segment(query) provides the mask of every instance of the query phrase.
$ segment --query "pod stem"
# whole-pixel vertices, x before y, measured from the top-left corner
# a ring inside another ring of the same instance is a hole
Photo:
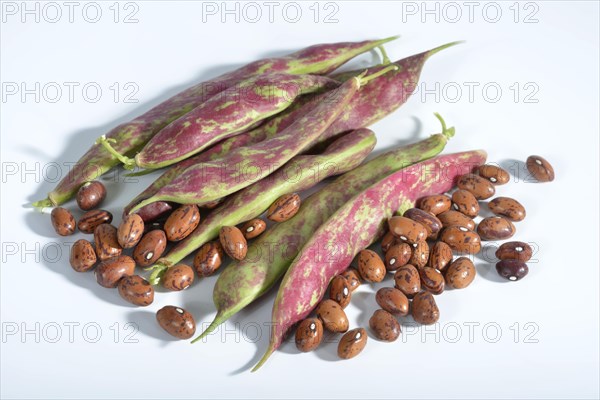
[[[129,170],[133,170],[136,165],[135,159],[125,156],[121,154],[114,149],[110,143],[116,143],[116,140],[112,138],[107,138],[104,134],[96,140],[96,144],[100,144],[105,147],[106,150],[110,153],[122,163],[124,168]]]
[[[442,130],[441,134],[445,136],[447,140],[455,135],[455,128],[453,127],[447,128],[444,120],[439,113],[434,113],[435,117],[439,120],[442,126]]]
[[[382,56],[382,65],[387,65],[391,64],[391,62],[390,58],[389,58],[384,46],[382,45],[381,45],[377,47],[379,50]]]
[[[42,212],[44,208],[49,208],[57,206],[48,198],[42,200],[38,201],[32,203],[32,205],[37,211]]]
[[[271,343],[263,356],[259,362],[255,365],[251,371],[251,372],[255,372],[268,360],[270,356],[274,353],[275,349],[274,343]]]
[[[215,317],[209,326],[198,336],[191,341],[192,345],[193,344],[201,340],[214,331],[215,329],[229,318],[229,315],[226,314],[219,311],[218,311]]]
[[[163,264],[159,263],[145,269],[145,271],[152,271],[150,276],[148,280],[151,285],[157,285],[168,268],[168,266]]]
[[[398,70],[398,66],[394,64],[392,64],[372,74],[368,75],[366,75],[368,71],[369,70],[365,71],[357,76],[356,77],[359,81],[359,85],[362,86],[374,79],[379,77],[380,76],[385,74],[390,71],[394,70],[394,71]]]

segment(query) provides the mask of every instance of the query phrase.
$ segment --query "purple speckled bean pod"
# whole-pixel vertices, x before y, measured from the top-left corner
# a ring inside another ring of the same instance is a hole
[[[165,101],[131,121],[121,124],[110,131],[106,136],[115,140],[114,149],[122,155],[132,156],[138,151],[159,131],[171,122],[195,108],[212,96],[235,85],[244,79],[267,72],[278,72],[294,74],[328,74],[351,59],[397,38],[391,37],[386,39],[357,42],[346,42],[314,45],[282,57],[259,60],[205,82],[200,83],[185,90]],[[49,194],[47,198],[33,203],[34,207],[49,207],[62,204],[72,198],[82,184],[96,179],[120,163],[118,159],[108,152],[102,145],[94,144],[77,162],[69,172]]]
[[[447,48],[455,45],[460,42],[452,42],[395,62],[399,69],[376,78],[362,86],[356,95],[336,120],[323,134],[317,141],[323,141],[347,131],[370,125],[389,114],[401,106],[413,92],[416,87],[423,65],[431,56]],[[161,187],[183,172],[187,167],[199,163],[219,159],[234,149],[262,141],[276,135],[285,129],[296,120],[309,112],[321,101],[326,98],[327,93],[310,97],[306,96],[298,100],[296,104],[252,130],[230,138],[218,143],[205,151],[170,168],[146,190],[129,203],[125,210],[128,212],[139,203],[157,193]],[[358,70],[332,76],[336,79],[345,80],[356,75]],[[383,67],[373,67],[372,72]]]
[[[331,279],[346,269],[359,251],[368,247],[384,232],[386,221],[397,211],[401,213],[407,209],[413,207],[417,199],[424,196],[449,191],[454,185],[457,177],[484,163],[486,159],[486,152],[479,150],[439,156],[404,169],[390,175],[371,186],[351,199],[333,214],[315,233],[302,249],[289,268],[281,283],[273,308],[271,338],[267,351],[253,370],[257,370],[281,344],[285,334],[294,324],[308,316],[322,298]]]
[[[318,91],[332,89],[339,85],[336,81],[327,77],[316,75],[301,75],[277,73],[270,73],[246,79],[239,84],[218,94],[166,126],[152,138],[136,156],[134,160],[125,157],[123,161],[126,168],[136,166],[149,169],[161,168],[185,159],[222,140],[240,133],[261,121],[284,110],[291,105],[298,96]]]
[[[158,282],[160,276],[168,267],[175,265],[202,245],[217,237],[222,226],[234,226],[261,215],[278,197],[285,194],[302,191],[311,187],[328,177],[341,174],[357,167],[372,150],[376,142],[375,134],[368,129],[359,129],[342,136],[328,146],[324,152],[316,155],[299,155],[293,158],[284,166],[268,177],[232,195],[220,206],[211,212],[198,226],[193,233],[180,242],[164,256],[156,262],[150,281],[154,284]]]
[[[156,201],[172,201],[184,204],[202,204],[219,199],[244,188],[267,176],[280,167],[294,156],[309,147],[327,128],[343,110],[361,86],[361,82],[365,82],[377,75],[366,77],[353,77],[334,90],[328,93],[328,99],[322,101],[307,114],[295,121],[286,129],[276,136],[253,145],[234,149],[218,161],[201,163],[188,167],[183,173],[161,188],[154,196],[137,204],[131,211],[135,210]],[[386,72],[382,70],[377,73]]]

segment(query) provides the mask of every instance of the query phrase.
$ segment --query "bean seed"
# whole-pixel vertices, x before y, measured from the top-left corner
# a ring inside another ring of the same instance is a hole
[[[496,197],[488,203],[489,208],[494,214],[502,216],[510,220],[515,222],[522,221],[526,215],[526,211],[522,204],[520,204],[517,200],[507,197]]]
[[[481,239],[478,234],[461,226],[450,226],[443,230],[439,239],[449,245],[451,249],[462,253],[475,254],[481,250]]]
[[[269,220],[276,222],[282,222],[287,220],[293,217],[298,211],[300,207],[301,201],[300,196],[295,193],[291,194],[287,194],[282,196],[278,199],[271,205],[267,211],[266,216]]]
[[[393,315],[387,311],[380,309],[375,311],[369,321],[369,326],[377,339],[388,342],[392,342],[398,339],[401,332],[401,326]]]
[[[449,196],[443,195],[434,195],[430,196],[427,196],[420,199],[418,207],[423,210],[431,213],[437,215],[449,210],[451,206],[451,200]]]
[[[75,232],[76,224],[75,219],[70,211],[62,207],[55,207],[51,213],[51,222],[54,229],[58,235],[63,236],[69,236]]]
[[[247,240],[252,239],[258,236],[263,233],[266,229],[266,222],[259,218],[255,218],[243,224],[241,230],[243,232],[244,236]]]
[[[433,268],[429,267],[425,267],[420,270],[421,284],[422,288],[430,292],[435,295],[441,294],[444,290],[445,286],[445,282],[444,277],[441,272]]]
[[[381,308],[394,315],[400,316],[404,316],[408,315],[409,309],[409,300],[403,292],[396,288],[385,287],[378,290],[376,294],[376,302]]]
[[[496,264],[496,269],[499,275],[504,278],[511,281],[516,281],[521,279],[527,275],[529,271],[528,266],[524,262],[517,260],[512,260],[502,260]]]
[[[125,276],[134,275],[135,262],[131,257],[124,255],[120,255],[105,260],[100,263],[95,270],[96,281],[102,286],[108,288],[116,288],[119,280]]]
[[[533,254],[533,250],[530,245],[524,242],[516,241],[510,241],[502,244],[497,250],[495,254],[498,259],[503,260],[511,260],[509,259],[517,260],[522,262],[526,262],[530,260]]]
[[[452,210],[442,213],[437,216],[442,223],[444,227],[456,226],[465,228],[472,231],[475,230],[475,223],[472,219],[460,212]]]
[[[546,182],[553,181],[555,177],[554,170],[551,164],[541,156],[532,155],[527,158],[526,165],[528,170],[533,177],[537,180],[541,182]]]
[[[141,239],[143,235],[144,231],[144,222],[141,217],[137,214],[128,214],[122,221],[118,228],[117,232],[117,236],[119,244],[124,248],[131,248],[135,246]]]
[[[386,269],[384,264],[378,254],[371,250],[366,249],[360,251],[358,255],[358,270],[362,279],[368,282],[381,282],[384,278],[386,273]]]
[[[76,200],[78,205],[82,210],[86,211],[91,210],[99,206],[101,202],[105,199],[106,195],[106,189],[104,185],[98,181],[94,181],[92,182],[88,182],[81,186],[78,191],[76,196]]]
[[[479,214],[480,208],[478,201],[472,193],[466,190],[459,189],[453,193],[452,197],[453,205],[454,210],[458,211],[464,214],[469,217],[474,218]]]
[[[96,247],[96,252],[99,259],[104,260],[120,255],[123,249],[118,242],[117,235],[117,229],[113,226],[109,224],[99,224],[94,231],[94,240]]]
[[[503,240],[512,237],[516,231],[515,225],[507,219],[502,217],[487,217],[480,222],[477,228],[477,232],[482,240]]]
[[[461,289],[470,285],[475,278],[476,274],[476,270],[472,261],[466,257],[460,257],[450,264],[445,273],[445,281],[448,286],[455,289]]]
[[[167,239],[164,231],[162,230],[156,229],[145,234],[140,241],[135,247],[133,251],[133,257],[139,266],[146,267],[152,265],[160,258],[166,249]]]
[[[339,357],[343,359],[349,359],[354,357],[358,355],[365,348],[367,341],[368,336],[366,330],[363,328],[356,328],[345,333],[340,340],[337,352]]]
[[[316,314],[323,323],[324,327],[329,331],[339,333],[348,331],[349,322],[345,313],[341,306],[336,302],[330,299],[328,299],[321,302],[316,309]]]
[[[169,267],[160,280],[165,288],[172,291],[180,291],[188,288],[193,283],[194,279],[194,272],[192,268],[187,265],[183,264],[179,264],[174,266]]]
[[[495,189],[491,182],[486,179],[474,174],[466,174],[459,177],[457,181],[457,185],[459,189],[467,190],[472,193],[477,200],[483,200],[487,199],[491,197],[495,194]]]
[[[388,224],[390,232],[399,239],[410,244],[414,244],[418,242],[426,239],[428,235],[427,231],[423,225],[406,217],[395,216],[388,219]]]
[[[428,264],[431,267],[440,271],[443,271],[452,260],[453,256],[452,250],[449,245],[444,242],[439,241],[434,244],[431,250],[429,259]]]
[[[418,323],[425,325],[431,325],[435,323],[439,320],[440,313],[433,295],[429,292],[421,292],[414,296],[412,303],[412,315],[414,320]]]
[[[355,268],[349,268],[340,275],[344,276],[347,280],[351,291],[353,291],[356,289],[361,285],[361,281],[359,273]]]
[[[317,348],[323,339],[323,323],[317,318],[307,318],[299,323],[296,329],[295,338],[296,347],[302,352],[308,352]]]
[[[198,207],[194,204],[187,204],[179,207],[172,212],[164,224],[164,229],[166,236],[169,241],[180,241],[191,234],[199,224],[201,219],[200,213]]]
[[[132,304],[140,306],[146,306],[151,304],[154,299],[154,288],[149,282],[139,275],[129,275],[131,276],[126,276],[120,279],[118,283],[118,292],[123,299]]]
[[[348,282],[344,276],[340,275],[336,275],[332,280],[330,284],[330,299],[336,301],[343,309],[350,303],[351,299],[351,290]]]
[[[509,173],[505,170],[497,166],[493,165],[481,165],[478,170],[479,175],[493,183],[495,185],[502,185],[508,183],[510,179]]]
[[[75,271],[80,272],[84,272],[88,271],[93,268],[97,260],[97,257],[93,246],[88,240],[80,239],[75,242],[71,250],[70,257],[70,264]]]
[[[400,267],[407,264],[411,258],[412,254],[412,249],[410,245],[406,243],[399,243],[390,247],[385,254],[386,264],[386,269],[389,271],[395,271]]]
[[[209,242],[201,246],[196,255],[193,263],[197,273],[201,277],[206,277],[211,275],[221,266],[224,253],[221,245],[219,241],[212,241],[214,242]]]
[[[113,215],[109,212],[105,210],[92,210],[85,213],[80,219],[78,223],[78,227],[81,232],[88,234],[94,233],[95,228],[103,223],[110,224],[113,219]]]
[[[196,331],[196,327],[194,319],[192,315],[182,308],[168,305],[157,311],[156,318],[159,324],[166,332],[175,337],[181,339],[188,339],[192,337]]]
[[[414,297],[421,289],[421,283],[420,279],[419,272],[416,267],[410,264],[401,267],[394,273],[395,287],[398,289],[408,297],[409,299]]]
[[[233,226],[223,226],[220,231],[219,238],[223,249],[227,255],[233,259],[238,260],[242,260],[246,257],[247,253],[247,242],[242,233],[237,227]]]

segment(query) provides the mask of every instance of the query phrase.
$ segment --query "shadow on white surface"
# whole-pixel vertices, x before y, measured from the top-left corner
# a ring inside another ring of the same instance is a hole
[[[139,328],[140,332],[150,337],[160,340],[160,345],[163,347],[168,346],[172,342],[182,341],[170,335],[162,329],[156,320],[156,314],[151,311],[140,309],[135,310],[137,311],[132,311],[127,314],[128,320],[135,323]]]

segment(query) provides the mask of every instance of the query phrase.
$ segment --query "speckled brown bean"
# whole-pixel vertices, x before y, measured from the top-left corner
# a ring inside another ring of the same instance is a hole
[[[266,222],[259,218],[255,218],[243,224],[241,230],[247,240],[252,239],[258,236],[263,233],[266,229]]]
[[[399,239],[410,244],[414,244],[427,238],[428,233],[424,226],[421,224],[408,218],[400,216],[395,216],[388,219],[388,225],[390,232]]]
[[[135,247],[133,251],[133,257],[138,264],[143,267],[146,267],[151,265],[159,259],[165,251],[167,243],[167,239],[164,231],[157,229],[146,233]]]
[[[348,282],[345,277],[338,275],[332,279],[330,285],[329,298],[335,301],[343,308],[347,307],[351,300],[351,290]]]
[[[109,212],[105,210],[92,210],[83,214],[78,223],[78,229],[82,232],[88,234],[94,233],[95,228],[103,223],[110,224],[113,219],[113,215]]]
[[[445,280],[448,287],[456,289],[461,289],[470,285],[475,278],[476,274],[476,269],[472,261],[466,257],[458,258],[450,264],[445,273]]]
[[[349,325],[349,321],[342,307],[336,302],[330,299],[325,299],[316,307],[316,314],[323,323],[325,329],[336,333],[347,332]]]
[[[76,197],[76,201],[81,210],[87,211],[95,208],[99,206],[101,202],[105,199],[106,195],[106,189],[104,185],[98,181],[94,181],[92,182],[88,182],[81,186],[78,191]]]
[[[287,220],[293,217],[297,213],[299,209],[301,204],[301,200],[299,195],[295,193],[283,195],[279,198],[271,205],[267,211],[266,216],[269,220],[276,222],[282,222]]]
[[[193,316],[188,312],[180,307],[170,306],[166,306],[157,311],[156,318],[158,323],[166,332],[175,337],[181,339],[189,339],[195,334],[196,328],[195,322]]]
[[[411,257],[409,263],[413,265],[418,268],[422,268],[427,264],[429,257],[430,249],[429,251],[429,246],[425,240],[416,243],[413,247]]]
[[[200,277],[206,277],[212,275],[221,266],[224,253],[223,248],[218,240],[202,245],[195,256],[193,264],[196,271]]]
[[[308,352],[317,348],[323,340],[323,323],[317,318],[307,318],[300,322],[296,328],[295,339],[296,347],[302,352]]]
[[[442,223],[444,227],[455,226],[464,227],[472,231],[475,229],[475,223],[472,219],[460,212],[451,210],[438,215],[438,217]]]
[[[516,200],[508,197],[496,197],[488,203],[489,208],[493,213],[497,215],[502,216],[510,220],[515,222],[522,221],[526,216],[526,211],[523,205]]]
[[[411,308],[413,319],[418,323],[425,325],[430,325],[436,323],[439,319],[440,313],[433,295],[429,292],[420,292],[413,299]]]
[[[242,260],[246,257],[247,253],[247,242],[242,233],[237,227],[231,226],[223,226],[220,231],[219,236],[220,242],[225,253],[230,257],[236,260]]]
[[[383,309],[394,315],[401,316],[406,316],[409,311],[409,301],[405,294],[397,288],[386,287],[378,290],[376,294],[376,301],[379,306]]]
[[[526,262],[530,260],[532,256],[533,251],[530,245],[524,242],[516,241],[513,241],[504,243],[497,249],[495,254],[498,259],[503,260],[507,260],[512,259],[517,260],[522,262]]]
[[[527,158],[526,165],[528,170],[533,177],[540,182],[546,182],[553,181],[555,177],[554,170],[550,163],[542,157],[536,155],[532,155]]]
[[[169,267],[161,279],[162,284],[167,290],[176,291],[180,291],[188,288],[193,283],[194,279],[194,272],[192,268],[187,265],[183,264],[179,264],[174,266]]]
[[[395,271],[400,267],[407,264],[411,258],[412,254],[412,247],[407,243],[398,243],[391,246],[385,254],[386,268],[389,271]]]
[[[363,328],[356,328],[345,333],[340,340],[337,352],[339,357],[343,359],[350,359],[358,355],[365,348],[367,341],[368,336],[366,330]]]
[[[478,201],[472,193],[466,190],[459,189],[452,194],[453,208],[469,217],[474,218],[479,214],[480,208]]]
[[[154,288],[149,282],[139,275],[129,275],[131,276],[126,276],[119,280],[118,285],[118,292],[123,299],[132,304],[139,306],[148,306],[154,301]]]
[[[423,267],[419,272],[421,279],[421,287],[435,295],[441,294],[444,290],[445,286],[445,282],[444,277],[441,272],[433,268],[429,267]]]
[[[99,224],[94,231],[94,240],[96,248],[96,252],[99,259],[103,260],[120,255],[123,249],[118,242],[117,235],[117,229],[113,226],[109,224]]]
[[[511,281],[515,281],[519,280],[523,278],[527,275],[529,271],[528,266],[524,262],[516,260],[502,260],[496,264],[496,269],[499,275],[504,278]]]
[[[395,287],[405,294],[409,299],[421,291],[421,285],[419,273],[416,267],[410,264],[407,264],[396,271],[394,275]]]
[[[459,189],[466,190],[472,193],[477,200],[483,200],[487,199],[491,197],[495,194],[495,189],[491,182],[486,179],[474,174],[466,174],[459,177],[457,181],[457,185]]]
[[[383,237],[381,241],[381,249],[384,254],[388,251],[390,247],[398,243],[401,243],[401,241],[395,237],[392,233],[388,231]]]
[[[451,206],[451,200],[449,196],[443,195],[433,195],[424,197],[420,200],[418,204],[418,208],[431,213],[437,215],[444,212],[449,210]]]
[[[119,244],[124,248],[131,248],[135,246],[141,239],[143,235],[144,231],[144,222],[141,217],[137,214],[131,214],[124,217],[124,218],[118,228],[117,232],[117,236]]]
[[[427,239],[434,240],[436,239],[439,233],[442,228],[442,224],[440,220],[434,215],[426,211],[416,208],[411,208],[404,212],[403,216],[408,218],[419,223],[424,226],[428,234]]]
[[[93,245],[88,241],[84,239],[80,239],[75,242],[71,250],[70,257],[70,264],[75,271],[80,272],[84,272],[88,271],[93,268],[97,260],[97,257]]]
[[[400,325],[394,316],[390,312],[380,309],[374,312],[369,321],[369,326],[373,332],[376,338],[382,341],[391,342],[397,340],[400,335],[401,331]]]
[[[344,277],[345,277],[349,285],[350,290],[353,291],[358,288],[361,284],[361,280],[360,276],[358,272],[355,268],[349,268],[340,275]]]
[[[386,269],[384,264],[378,254],[371,250],[366,249],[360,251],[357,258],[358,270],[362,279],[368,282],[381,282],[384,278],[386,273]]]
[[[467,228],[460,226],[450,226],[443,230],[439,239],[449,245],[452,250],[463,253],[474,254],[478,253],[481,249],[481,239],[477,233],[469,230]]]
[[[54,229],[58,235],[63,236],[68,236],[74,233],[76,228],[76,224],[75,219],[70,211],[62,207],[55,207],[51,213],[51,222]]]
[[[99,284],[104,287],[111,288],[117,287],[119,280],[125,276],[133,275],[135,268],[135,262],[131,257],[124,255],[118,255],[120,256],[113,257],[103,261],[96,267],[95,272],[96,279]]]
[[[201,217],[198,207],[194,204],[187,204],[179,207],[170,214],[164,225],[164,228],[166,236],[169,241],[180,241],[186,237],[194,231],[200,222]]]
[[[503,240],[511,237],[516,233],[516,229],[513,223],[507,219],[502,217],[487,217],[480,221],[477,228],[477,232],[482,240]]]
[[[452,250],[449,245],[444,242],[438,241],[432,246],[429,258],[428,265],[431,267],[440,271],[444,271],[444,270],[452,260],[453,256]]]
[[[493,183],[495,185],[502,185],[508,183],[510,179],[509,173],[505,170],[497,166],[493,165],[483,165],[478,168],[479,175]]]

